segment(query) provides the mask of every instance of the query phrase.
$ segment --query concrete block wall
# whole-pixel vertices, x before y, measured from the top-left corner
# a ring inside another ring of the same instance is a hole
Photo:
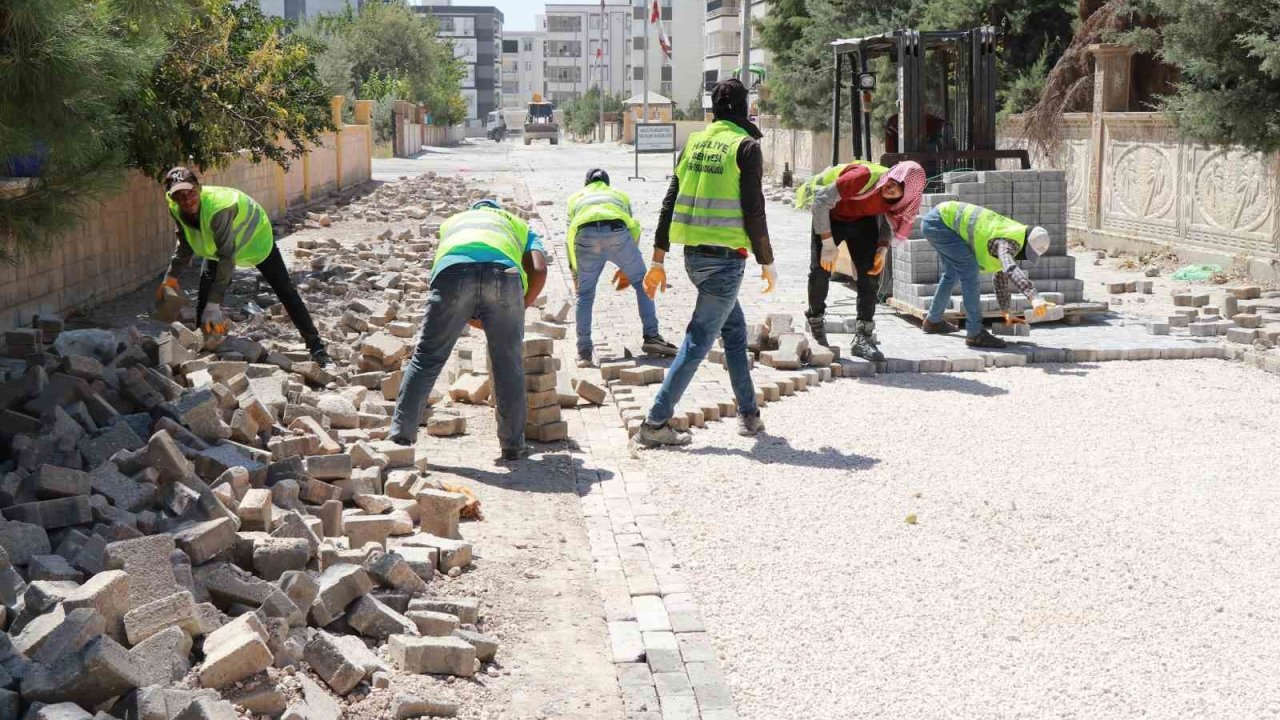
[[[11,266],[0,265],[0,330],[26,326],[38,314],[63,314],[111,300],[157,280],[170,259],[175,243],[174,228],[159,184],[138,172],[129,172],[122,181],[119,192],[83,208],[81,225],[55,242],[50,252]],[[276,220],[290,208],[303,204],[327,192],[363,182],[371,178],[371,161],[368,149],[369,126],[347,126],[343,131],[342,179],[338,180],[338,144],[331,135],[322,147],[314,148],[306,159],[296,159],[288,173],[273,163],[254,164],[244,155],[223,168],[200,173],[205,184],[235,187],[252,195]]]
[[[892,260],[893,296],[899,300],[926,310],[936,292],[942,269],[937,253],[921,233],[921,221],[931,208],[944,202],[957,200],[981,206],[1029,225],[1040,225],[1050,233],[1051,245],[1048,253],[1035,267],[1026,261],[1019,262],[1039,291],[1062,293],[1066,302],[1083,301],[1083,281],[1075,279],[1075,259],[1067,254],[1067,210],[1065,173],[1060,170],[1015,170],[1011,171],[968,171],[947,173],[944,177],[944,192],[925,195],[920,213],[907,244],[894,248]],[[981,277],[984,311],[998,310],[991,273],[984,273]],[[1013,310],[1022,310],[1028,303],[1016,290],[1012,292]],[[952,309],[960,309],[961,289],[958,283],[952,291]]]

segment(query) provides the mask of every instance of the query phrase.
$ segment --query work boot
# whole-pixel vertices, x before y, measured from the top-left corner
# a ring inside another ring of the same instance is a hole
[[[874,362],[882,362],[885,358],[879,348],[874,335],[875,325],[874,321],[857,321],[854,340],[850,349],[852,355]]]
[[[762,420],[759,412],[739,415],[739,425],[738,434],[742,436],[748,437],[757,435],[765,430],[765,425]]]
[[[638,443],[646,447],[655,447],[663,445],[680,446],[688,445],[693,440],[690,433],[677,430],[668,423],[664,423],[659,426],[653,426],[647,420],[641,424],[640,429],[636,437]]]
[[[936,323],[926,318],[922,324],[923,331],[927,334],[949,334],[957,332],[960,329],[954,324],[949,322],[944,319]]]
[[[659,333],[654,335],[644,336],[642,343],[642,350],[648,354],[672,357],[676,356],[678,352],[678,347],[666,340]]]
[[[593,366],[593,356],[591,351],[579,351],[577,359],[577,367],[582,368],[588,368]]]
[[[1007,342],[995,336],[985,329],[984,329],[977,335],[966,338],[966,345],[970,347],[990,349],[1002,349],[1007,347]]]
[[[524,445],[520,447],[508,448],[504,448],[501,453],[501,462],[513,462],[521,460],[528,457],[532,453],[533,449],[530,445]]]
[[[313,361],[323,368],[328,367],[333,364],[332,358],[329,355],[324,347],[320,346],[310,351],[311,356]]]
[[[824,347],[829,347],[828,339],[825,330],[825,320],[823,316],[810,317],[806,317],[809,327],[810,333],[813,338],[815,343]]]

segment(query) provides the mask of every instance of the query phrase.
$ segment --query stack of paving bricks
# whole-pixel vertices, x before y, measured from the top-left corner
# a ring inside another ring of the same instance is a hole
[[[892,260],[893,294],[895,299],[921,310],[927,310],[936,291],[942,268],[936,252],[921,232],[921,219],[933,207],[947,201],[960,201],[978,205],[1010,217],[1029,226],[1039,225],[1047,230],[1052,241],[1049,252],[1034,266],[1024,260],[1020,263],[1040,293],[1054,293],[1064,303],[1082,302],[1084,298],[1083,281],[1075,279],[1075,258],[1067,254],[1066,193],[1064,172],[1059,170],[1014,170],[1010,171],[951,172],[944,175],[945,193],[925,195],[918,220],[907,243],[894,248]],[[999,308],[990,274],[983,274],[981,291],[984,312],[997,312]],[[1024,297],[1015,290],[1012,294],[1013,311],[1022,311],[1029,305]],[[953,290],[951,310],[963,310],[958,282]]]
[[[351,245],[315,243],[311,270],[300,284],[338,365],[321,369],[298,344],[278,342],[291,331],[276,307],[258,315],[233,310],[251,299],[266,302],[253,281],[237,280],[226,300],[237,320],[236,333],[210,351],[198,332],[176,322],[153,338],[132,329],[116,334],[116,341],[61,353],[49,347],[62,324],[54,317],[6,338],[5,378],[0,379],[0,647],[0,718],[121,718],[341,717],[342,698],[361,687],[394,685],[399,674],[472,675],[494,659],[498,644],[483,634],[478,601],[450,594],[448,580],[472,565],[472,548],[458,532],[466,495],[447,491],[425,472],[425,458],[384,438],[427,288],[423,281],[434,239],[391,241],[384,236]],[[463,205],[472,194],[454,183],[436,181],[415,185],[439,212]],[[383,208],[382,199],[405,197],[404,191],[385,191],[351,213],[394,220],[411,211]],[[407,697],[403,711],[428,708],[452,715],[455,706]]]
[[[1280,343],[1280,300],[1273,298],[1262,299],[1262,289],[1256,285],[1228,289],[1215,300],[1211,293],[1183,292],[1173,294],[1175,310],[1165,321],[1151,321],[1146,324],[1152,334],[1173,334],[1186,333],[1193,337],[1215,338],[1222,337],[1231,343],[1252,346],[1259,350],[1270,350]]]
[[[561,398],[554,342],[552,338],[539,335],[526,335],[523,346],[526,397],[528,413],[525,432],[527,438],[540,442],[552,442],[567,439],[569,425],[561,417]],[[576,402],[576,394],[570,393],[571,398]]]

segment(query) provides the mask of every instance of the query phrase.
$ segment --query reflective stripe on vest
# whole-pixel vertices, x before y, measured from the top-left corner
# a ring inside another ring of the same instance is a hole
[[[988,247],[991,240],[998,238],[1009,240],[1021,249],[1026,240],[1027,226],[993,211],[973,204],[956,201],[948,201],[937,206],[941,220],[972,247],[981,270],[985,272],[997,272],[1003,269],[999,259],[991,255]]]
[[[462,212],[451,217],[441,226],[440,241],[433,264],[432,276],[440,259],[449,255],[463,253],[469,248],[488,248],[498,252],[518,269],[523,289],[528,290],[528,279],[522,262],[528,237],[528,226],[522,220],[507,212],[491,208],[481,208]]]
[[[630,202],[626,194],[609,186],[602,181],[595,181],[574,194],[568,201],[570,223],[566,240],[571,270],[576,270],[576,244],[578,231],[584,224],[616,220],[626,224],[633,240],[638,241],[641,232],[639,223],[632,216],[630,210]]]
[[[670,230],[671,242],[689,245],[715,245],[744,250],[750,247],[741,207],[740,170],[737,164],[737,154],[740,144],[750,135],[736,124],[724,121],[715,121],[706,130],[695,133],[689,138],[676,170],[680,190],[675,203]]]
[[[182,220],[180,208],[171,198],[166,198],[171,214],[182,229],[184,238],[195,254],[203,259],[218,260],[217,245],[211,226],[213,217],[230,206],[236,209],[230,231],[232,236],[234,262],[241,267],[258,266],[270,253],[274,244],[271,225],[264,209],[250,197],[237,189],[217,186],[201,186],[200,226],[195,229]]]

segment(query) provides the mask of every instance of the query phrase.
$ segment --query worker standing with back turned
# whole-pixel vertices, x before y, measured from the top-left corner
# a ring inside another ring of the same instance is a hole
[[[717,82],[711,93],[715,120],[705,129],[691,135],[681,155],[660,214],[651,266],[645,278],[645,291],[651,295],[666,288],[665,257],[671,242],[683,245],[686,272],[699,293],[681,347],[636,438],[644,446],[689,444],[692,435],[674,428],[668,423],[697,369],[718,337],[723,339],[725,360],[737,404],[741,435],[754,435],[764,430],[749,370],[746,320],[737,299],[749,254],[753,252],[767,284],[765,293],[774,291],[777,279],[769,240],[762,187],[763,157],[758,141],[763,135],[747,116],[748,92],[739,79]]]
[[[817,343],[824,346],[829,345],[825,331],[825,311],[831,273],[834,269],[838,254],[838,243],[845,243],[857,274],[857,324],[851,354],[876,362],[884,360],[875,338],[874,312],[878,303],[879,282],[893,238],[905,240],[912,228],[926,183],[923,167],[912,161],[904,161],[890,168],[870,163],[847,165],[834,181],[814,194],[812,212],[811,259],[808,281],[808,307],[806,314],[811,334]]]

